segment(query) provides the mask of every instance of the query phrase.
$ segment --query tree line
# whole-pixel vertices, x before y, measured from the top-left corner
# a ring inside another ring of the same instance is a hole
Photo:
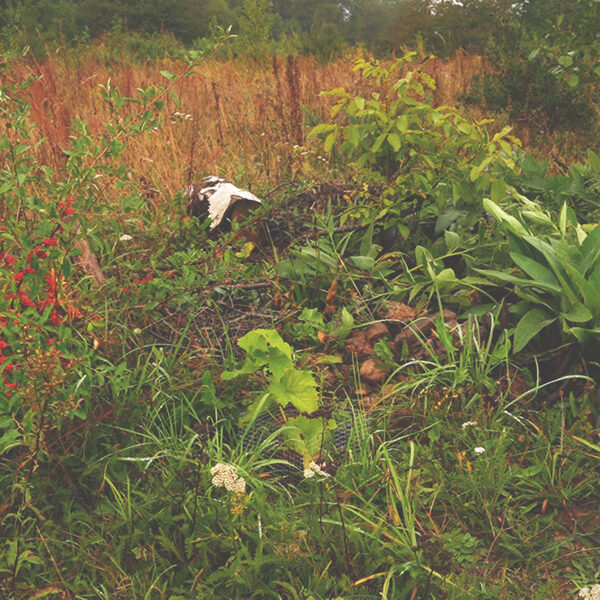
[[[7,0],[0,7],[0,33],[5,48],[18,43],[27,43],[36,50],[51,42],[82,43],[115,31],[147,35],[167,34],[189,47],[198,39],[208,37],[218,27],[229,28],[241,38],[240,47],[312,53],[326,59],[335,56],[350,46],[362,45],[380,54],[395,52],[405,46],[422,45],[425,51],[446,57],[461,49],[483,54],[492,52],[495,48],[517,43],[523,38],[556,34],[558,17],[562,19],[559,30],[592,41],[600,30],[598,19],[598,2],[590,0],[433,0]]]
[[[510,113],[510,118],[523,118],[540,124],[539,131],[577,126],[583,129],[597,126],[600,115],[600,0],[4,0],[0,5],[0,40],[3,52],[18,51],[28,46],[33,54],[41,55],[56,46],[80,46],[104,38],[109,48],[126,48],[128,58],[145,60],[185,52],[229,27],[236,38],[225,48],[228,53],[257,59],[272,54],[311,54],[323,61],[333,59],[357,47],[363,47],[377,56],[399,55],[407,49],[418,49],[421,53],[449,57],[462,50],[484,56],[493,67],[471,86],[473,102],[484,100],[488,108]]]

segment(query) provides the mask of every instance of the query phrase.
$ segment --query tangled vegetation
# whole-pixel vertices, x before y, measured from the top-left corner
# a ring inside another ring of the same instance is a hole
[[[597,350],[600,343],[600,159],[590,147],[583,162],[542,161],[524,149],[507,121],[498,123],[456,105],[463,72],[465,87],[483,63],[463,55],[450,62],[415,60],[415,54],[380,62],[364,58],[320,66],[308,59],[274,57],[270,69],[209,58],[227,39],[202,42],[182,60],[166,59],[153,66],[107,65],[95,55],[6,59],[2,66],[0,156],[0,595],[9,599],[365,598],[532,599],[591,597],[600,581],[598,499],[600,458]],[[186,215],[184,186],[210,173],[227,176],[264,199],[264,207],[215,236],[207,223]]]

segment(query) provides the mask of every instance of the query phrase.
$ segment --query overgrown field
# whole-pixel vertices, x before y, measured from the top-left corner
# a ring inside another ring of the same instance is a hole
[[[26,57],[2,63],[0,154],[0,598],[157,599],[241,598],[558,599],[595,597],[600,588],[600,405],[596,385],[600,372],[600,158],[582,142],[576,152],[584,160],[567,166],[562,149],[523,148],[505,114],[489,120],[471,79],[490,67],[469,54],[445,62],[412,55],[375,64],[364,57],[321,65],[307,58],[273,58],[272,64],[213,60],[209,43],[186,60],[134,66],[98,52],[57,54],[40,63]],[[261,209],[216,228],[188,213],[185,186],[215,173],[262,197]]]

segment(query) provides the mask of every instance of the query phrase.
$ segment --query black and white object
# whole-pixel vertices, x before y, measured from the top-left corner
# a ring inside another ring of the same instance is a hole
[[[211,231],[220,226],[225,220],[238,218],[259,207],[263,202],[251,192],[239,188],[224,178],[215,176],[207,176],[200,183],[189,185],[184,193],[188,200],[187,214],[201,218],[209,218],[211,222],[209,227]]]

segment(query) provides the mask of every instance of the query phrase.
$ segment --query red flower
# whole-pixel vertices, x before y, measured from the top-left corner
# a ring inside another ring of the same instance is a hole
[[[33,300],[23,293],[19,293],[19,299],[23,305],[29,307],[33,307],[35,306],[35,302]]]
[[[15,256],[9,255],[4,257],[5,262],[11,266],[15,263],[17,259]]]
[[[63,318],[59,316],[56,310],[57,309],[53,309],[50,316],[50,323],[55,326],[58,326],[62,324],[63,320]]]
[[[42,259],[47,258],[48,254],[45,250],[43,250],[40,245],[36,246],[35,247],[33,251],[38,258]]]
[[[24,271],[21,271],[14,273],[13,277],[14,281],[15,281],[18,283],[22,282],[23,279],[25,274]]]
[[[58,242],[54,236],[48,238],[46,238],[41,241],[42,245],[47,246],[54,246],[54,247],[58,246]]]

